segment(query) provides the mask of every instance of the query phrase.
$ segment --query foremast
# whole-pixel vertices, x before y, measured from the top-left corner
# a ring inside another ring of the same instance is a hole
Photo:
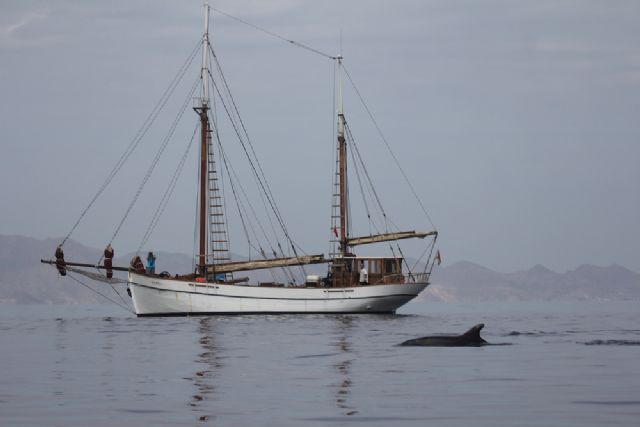
[[[213,105],[210,95],[209,79],[211,75],[209,68],[209,54],[212,50],[210,45],[209,32],[209,17],[210,7],[207,1],[204,2],[205,13],[204,30],[202,41],[202,62],[201,69],[202,95],[198,104],[194,109],[200,117],[199,200],[199,248],[197,264],[197,273],[208,281],[212,280],[216,281],[233,282],[233,272],[323,263],[329,262],[323,255],[311,255],[231,262],[224,213],[222,196],[218,184],[218,174],[214,157],[214,151],[212,134],[217,136],[216,122],[210,120],[209,115]]]
[[[207,165],[208,151],[208,138],[210,133],[208,116],[209,104],[209,77],[208,64],[209,38],[208,34],[209,20],[209,6],[207,1],[204,5],[205,12],[204,29],[202,40],[202,62],[201,69],[202,95],[199,106],[194,108],[200,118],[200,131],[199,188],[199,239],[198,270],[200,274],[205,275],[207,262],[207,226],[206,222],[207,218],[207,175],[208,169]]]
[[[202,90],[198,105],[194,109],[200,118],[199,197],[199,208],[198,212],[199,224],[199,247],[197,263],[197,273],[203,277],[216,276],[215,264],[217,263],[229,261],[229,251],[226,228],[223,211],[223,202],[218,183],[218,178],[212,134],[216,131],[213,127],[209,117],[211,109],[210,86],[209,54],[211,50],[209,35],[209,18],[210,6],[206,0],[204,6],[205,17],[204,22],[204,30],[202,38],[202,57],[201,74]],[[221,279],[227,279],[226,275]]]

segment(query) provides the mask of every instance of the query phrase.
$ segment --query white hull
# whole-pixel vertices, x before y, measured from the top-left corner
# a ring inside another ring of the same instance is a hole
[[[394,313],[398,308],[412,299],[428,286],[428,282],[362,286],[347,288],[264,287],[189,282],[151,277],[129,272],[129,283],[135,311],[138,316],[156,316],[214,314],[270,313]]]

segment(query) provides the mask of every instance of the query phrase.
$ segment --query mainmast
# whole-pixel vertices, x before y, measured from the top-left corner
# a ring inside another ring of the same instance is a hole
[[[343,109],[342,64],[342,56],[337,56],[338,99],[337,114],[338,118],[337,129],[338,153],[339,196],[340,233],[339,235],[340,243],[340,253],[343,257],[347,255],[348,251],[348,208],[347,185],[347,158],[345,132],[345,119]]]
[[[200,273],[204,275],[206,273],[207,239],[207,229],[206,225],[207,215],[207,178],[208,138],[210,133],[208,117],[209,101],[209,72],[208,65],[209,39],[208,35],[209,17],[209,5],[206,1],[204,5],[205,11],[205,25],[202,42],[202,57],[201,78],[203,86],[203,90],[199,108],[195,109],[200,118],[201,137],[200,152],[200,175],[199,198],[199,248],[198,265]]]

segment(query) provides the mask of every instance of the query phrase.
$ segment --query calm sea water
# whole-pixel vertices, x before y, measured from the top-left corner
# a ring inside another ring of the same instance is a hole
[[[256,426],[392,426],[569,426],[636,425],[640,416],[640,311],[638,303],[484,303],[480,304],[414,303],[406,306],[399,315],[193,317],[189,318],[136,318],[117,307],[0,306],[0,426]],[[482,334],[489,342],[513,345],[476,348],[429,348],[396,346],[404,340],[434,333],[460,333],[478,322],[487,324]]]

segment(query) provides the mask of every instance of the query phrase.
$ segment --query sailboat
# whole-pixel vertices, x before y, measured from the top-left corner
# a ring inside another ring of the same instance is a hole
[[[260,166],[251,165],[257,184],[264,192],[263,204],[270,208],[277,224],[281,225],[289,248],[286,252],[278,242],[274,251],[259,250],[260,258],[233,260],[230,251],[219,178],[226,159],[222,150],[213,148],[219,137],[218,122],[212,119],[212,92],[226,100],[226,112],[236,106],[220,95],[220,87],[226,86],[226,81],[211,85],[211,56],[216,56],[210,43],[209,26],[210,6],[205,2],[205,25],[201,42],[202,64],[200,71],[201,96],[193,109],[199,122],[199,153],[198,206],[196,215],[198,252],[194,260],[194,270],[188,274],[172,275],[143,269],[139,258],[126,267],[113,266],[108,247],[103,258],[95,264],[65,261],[61,244],[56,251],[56,260],[41,260],[56,266],[60,274],[77,273],[114,284],[120,282],[113,275],[113,270],[127,273],[126,285],[136,316],[172,316],[257,313],[395,313],[397,309],[420,294],[429,285],[430,273],[440,253],[433,253],[438,231],[394,231],[389,229],[363,236],[352,236],[349,203],[348,174],[348,146],[350,134],[343,108],[343,56],[332,57],[336,66],[337,83],[335,176],[333,190],[331,238],[333,249],[328,255],[301,255],[297,246],[290,237]],[[306,274],[302,282],[281,280],[249,282],[248,278],[236,275],[259,270],[283,270],[299,268],[306,273],[305,267],[317,264],[326,264],[326,274]],[[398,244],[396,253],[391,244],[404,239],[427,239],[425,254],[429,254],[419,271],[412,271]],[[354,253],[357,247],[388,242],[393,252],[386,256],[359,256]],[[234,195],[241,191],[231,186]],[[106,273],[95,274],[91,269]]]

